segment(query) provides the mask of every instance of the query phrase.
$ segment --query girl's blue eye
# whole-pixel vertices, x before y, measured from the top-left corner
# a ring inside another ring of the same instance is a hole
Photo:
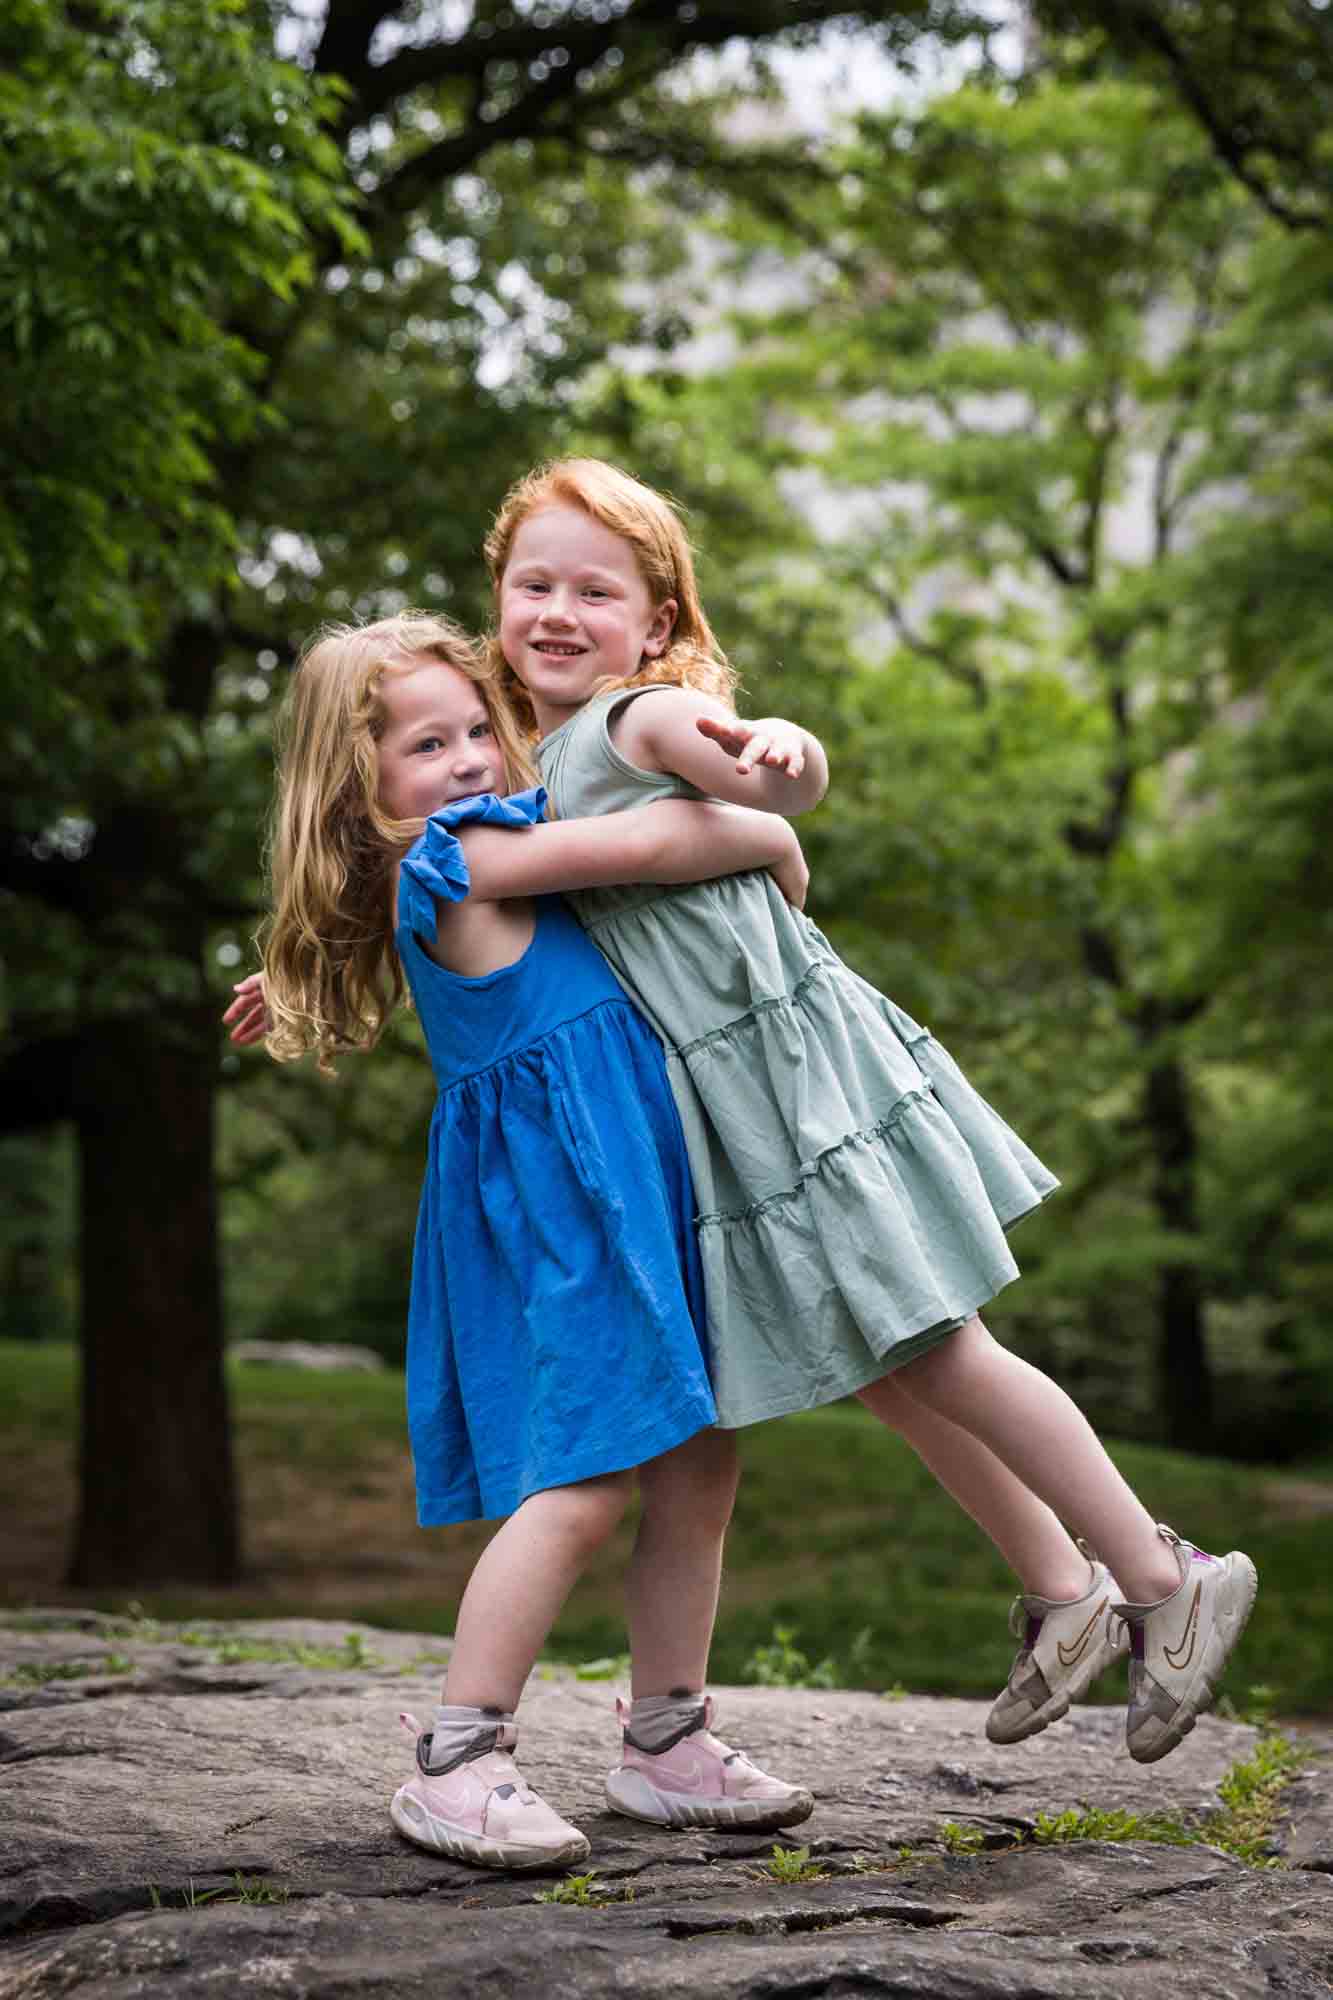
[[[491,735],[491,726],[489,722],[481,722],[473,725],[469,733],[473,737],[484,737]]]
[[[442,739],[432,736],[421,741],[417,746],[418,752],[426,752],[441,747]]]

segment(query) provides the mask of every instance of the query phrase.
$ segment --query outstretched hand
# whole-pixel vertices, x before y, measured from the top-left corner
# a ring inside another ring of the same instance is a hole
[[[738,774],[745,775],[761,765],[783,772],[790,779],[797,779],[805,768],[806,738],[803,729],[782,718],[776,717],[747,722],[739,718],[720,719],[701,715],[696,721],[697,730],[735,760]]]
[[[261,1041],[272,1026],[266,1008],[261,974],[255,972],[237,983],[234,988],[235,997],[222,1017],[224,1025],[229,1025],[231,1042],[238,1046],[249,1046]]]

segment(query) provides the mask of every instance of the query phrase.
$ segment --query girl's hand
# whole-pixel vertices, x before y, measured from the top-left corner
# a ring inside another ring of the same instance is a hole
[[[805,767],[807,736],[798,726],[778,716],[749,723],[739,718],[721,719],[705,715],[696,720],[696,729],[730,756],[735,757],[737,773],[744,776],[758,766],[765,766],[782,772],[790,779],[798,779]]]
[[[261,974],[253,973],[234,986],[235,997],[222,1017],[224,1025],[230,1025],[230,1041],[237,1046],[249,1046],[261,1041],[270,1030],[272,1025],[266,1008]]]
[[[706,796],[790,818],[819,805],[828,785],[828,760],[816,736],[779,717],[747,722],[734,716],[715,698],[692,689],[663,687],[649,700],[634,700],[618,713],[611,727],[612,740],[620,754],[639,768],[682,777]]]

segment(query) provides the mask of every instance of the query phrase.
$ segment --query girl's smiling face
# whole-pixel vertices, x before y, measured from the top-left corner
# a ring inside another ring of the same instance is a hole
[[[441,661],[423,658],[418,664],[387,674],[379,687],[386,720],[378,744],[378,802],[388,817],[404,820],[422,819],[459,799],[487,792],[503,795],[509,790],[504,759],[480,688],[464,672]]]
[[[500,642],[505,658],[530,695],[541,735],[546,735],[581,707],[599,680],[632,678],[647,658],[658,658],[668,645],[677,607],[674,598],[655,605],[631,544],[578,507],[553,504],[527,516],[516,531],[500,585]]]

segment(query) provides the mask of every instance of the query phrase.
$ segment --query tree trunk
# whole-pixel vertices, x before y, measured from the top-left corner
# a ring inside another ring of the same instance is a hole
[[[1168,1256],[1160,1270],[1158,1282],[1159,1311],[1157,1357],[1159,1402],[1162,1411],[1164,1441],[1173,1448],[1201,1452],[1211,1449],[1213,1409],[1212,1380],[1206,1344],[1204,1298],[1198,1261]],[[1188,1079],[1181,1063],[1171,1056],[1153,1063],[1146,1080],[1145,1113],[1154,1155],[1153,1197],[1159,1220],[1176,1238],[1199,1239],[1197,1204],[1197,1144]]]
[[[213,1153],[216,1022],[208,1002],[152,1017],[105,1022],[87,1034],[78,1050],[75,1086],[81,1158],[83,1351],[80,1514],[68,1581],[80,1586],[231,1582],[239,1561],[233,1469],[224,1376]]]

